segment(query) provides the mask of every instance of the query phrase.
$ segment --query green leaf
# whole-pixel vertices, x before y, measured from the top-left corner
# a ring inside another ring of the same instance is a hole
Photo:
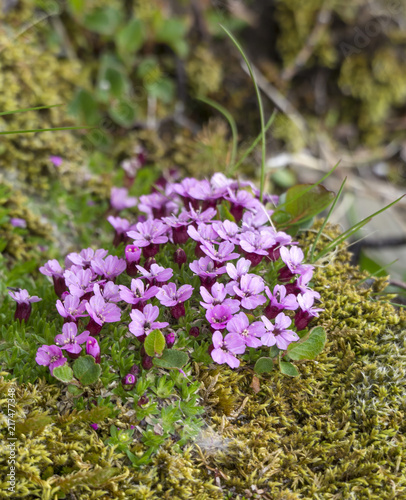
[[[279,355],[280,349],[275,345],[273,346],[271,346],[269,352],[269,357],[274,358]]]
[[[53,105],[49,105],[36,107],[31,108],[27,108],[9,111],[6,111],[0,112],[0,116],[14,114],[19,113],[36,110],[48,109],[50,108],[63,106],[65,104],[57,104]]]
[[[160,330],[153,330],[146,338],[144,342],[144,346],[146,354],[150,356],[159,356],[162,354],[165,347],[165,338]]]
[[[153,362],[157,366],[164,368],[181,368],[188,362],[189,358],[186,352],[173,349],[166,349],[163,354],[161,358],[155,358]]]
[[[310,219],[321,212],[328,207],[335,197],[334,193],[319,185],[313,187],[309,190],[309,185],[296,185],[289,189],[286,194],[286,200],[282,209],[277,207],[274,214],[283,213],[287,213],[290,217],[289,221],[283,223],[278,227],[281,229],[294,225],[300,224]]]
[[[101,373],[101,369],[100,365],[96,363],[93,357],[89,355],[85,355],[87,356],[77,358],[73,365],[73,371],[74,375],[78,378],[82,385],[90,385],[94,383],[98,380]]]
[[[122,29],[121,29],[116,38],[116,43],[118,48],[120,52],[127,53],[134,53],[139,50],[142,46],[144,42],[145,32],[144,28],[144,24],[138,19],[133,19]]]
[[[69,107],[69,111],[75,115],[80,117],[81,120],[90,125],[96,125],[100,122],[101,118],[97,102],[95,100],[92,94],[86,90],[80,88],[76,93]]]
[[[122,19],[122,15],[120,11],[110,7],[98,7],[88,14],[86,15],[83,23],[86,28],[102,35],[111,35],[115,33]]]
[[[67,386],[67,388],[70,393],[75,396],[77,396],[83,393],[83,389],[81,389],[75,385],[71,384]]]
[[[259,374],[271,372],[273,368],[273,362],[271,358],[267,357],[262,357],[257,360],[257,361],[254,367],[254,371]]]
[[[288,376],[295,377],[299,375],[299,373],[297,369],[292,363],[288,362],[280,361],[280,367],[281,373]]]
[[[309,334],[298,342],[291,343],[288,348],[288,354],[291,359],[296,360],[301,360],[306,359],[311,360],[315,358],[323,349],[327,339],[325,329],[321,326],[317,326],[310,330]]]
[[[174,48],[176,47],[176,42],[183,38],[186,34],[187,26],[184,21],[178,18],[166,18],[162,23],[160,27],[156,30],[155,37],[157,42],[166,43]]]
[[[69,383],[73,378],[73,374],[72,370],[69,365],[66,363],[62,366],[56,367],[53,371],[53,376],[59,380],[64,383]]]

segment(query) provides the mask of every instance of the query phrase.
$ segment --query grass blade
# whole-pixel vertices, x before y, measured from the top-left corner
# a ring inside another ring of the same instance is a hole
[[[260,201],[263,202],[263,197],[265,174],[266,147],[265,136],[265,125],[264,114],[261,96],[252,68],[242,48],[239,43],[229,30],[228,31],[222,24],[220,26],[230,38],[239,51],[245,62],[249,71],[252,80],[254,85],[258,103],[260,115],[261,127],[261,150],[262,154],[261,163],[260,190]]]
[[[62,127],[56,128],[42,129],[26,130],[6,131],[2,131],[1,130],[0,135],[9,135],[13,134],[32,133],[50,131],[74,130],[87,129],[95,128],[97,127],[83,126],[77,126],[75,127]]]
[[[8,115],[13,114],[25,112],[34,110],[47,109],[55,107],[59,107],[65,105],[63,104],[57,104],[55,105],[40,106],[38,107],[28,108],[16,110],[1,112],[0,111],[0,116]]]
[[[230,160],[227,166],[227,173],[234,165],[237,153],[238,137],[238,133],[236,123],[233,117],[229,111],[225,108],[219,104],[212,100],[208,98],[201,97],[197,99],[207,104],[214,108],[222,114],[227,120],[230,126],[232,134],[232,148]]]
[[[388,205],[371,215],[367,217],[346,231],[334,240],[329,244],[314,258],[312,262],[314,263],[352,235],[373,219],[376,216],[380,214],[388,209],[400,201],[405,195],[403,195]]]
[[[310,251],[310,262],[312,263],[313,259],[313,255],[317,244],[320,237],[333,211],[340,197],[344,187],[347,177],[346,177],[342,183],[340,188],[325,219],[317,234]]]
[[[230,172],[230,175],[233,175],[238,168],[251,153],[257,145],[258,143],[261,139],[262,134],[260,133],[255,139],[251,145],[246,150]],[[269,131],[268,130],[271,126],[274,121],[274,120],[277,115],[277,109],[276,111],[275,109],[270,118],[265,126],[265,132]]]

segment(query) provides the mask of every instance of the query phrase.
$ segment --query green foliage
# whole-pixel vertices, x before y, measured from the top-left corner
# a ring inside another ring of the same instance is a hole
[[[160,330],[154,330],[146,337],[144,344],[145,352],[150,356],[161,356],[164,350],[165,346],[165,338]]]
[[[161,357],[154,359],[154,365],[164,368],[182,368],[188,361],[188,356],[186,352],[181,351],[174,349],[166,349],[163,353]]]
[[[69,365],[66,363],[62,366],[56,367],[53,372],[53,376],[59,380],[64,383],[68,383],[72,381],[73,379],[73,372]]]
[[[259,374],[267,373],[272,371],[274,366],[273,363],[272,359],[268,357],[260,357],[256,362],[254,367],[254,371]]]
[[[296,377],[300,374],[296,367],[292,363],[285,361],[280,361],[279,365],[281,373],[288,376],[292,377]]]
[[[101,368],[99,364],[97,364],[92,356],[87,355],[77,358],[73,364],[73,373],[79,380],[82,385],[90,385],[95,383],[99,379],[101,372]]]
[[[327,339],[325,330],[322,326],[318,326],[311,329],[309,333],[298,342],[292,343],[288,346],[288,356],[293,360],[306,360],[304,359],[312,360],[321,353],[325,345]]]
[[[334,193],[319,185],[313,187],[309,190],[309,185],[296,185],[288,190],[281,200],[282,207],[277,207],[273,215],[273,219],[278,226],[279,229],[287,231],[294,234],[300,226],[307,222],[327,208],[334,199]]]

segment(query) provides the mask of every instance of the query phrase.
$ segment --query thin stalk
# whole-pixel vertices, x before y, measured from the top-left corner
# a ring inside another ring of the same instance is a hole
[[[260,190],[260,198],[261,204],[263,201],[263,196],[265,176],[266,145],[265,138],[265,124],[263,107],[260,92],[251,66],[242,48],[239,43],[231,33],[223,25],[219,25],[226,33],[232,41],[239,51],[245,62],[249,71],[252,80],[254,85],[258,103],[260,115],[261,127],[261,151],[262,155],[261,162]]]
[[[83,126],[77,126],[75,127],[64,127],[54,128],[44,129],[26,130],[6,131],[2,131],[1,130],[0,135],[9,135],[13,134],[32,133],[50,131],[74,130],[87,129],[95,128],[97,127]]]
[[[321,235],[334,209],[340,197],[344,187],[347,177],[346,177],[342,183],[340,188],[326,217],[323,223],[318,232],[311,248],[310,257],[310,262],[312,262],[315,249]]]
[[[0,111],[0,116],[8,115],[12,114],[25,112],[28,111],[44,109],[48,109],[50,108],[63,106],[65,104],[57,104],[55,105],[40,106],[38,107],[28,108],[16,110],[1,112]]]
[[[232,168],[235,162],[236,157],[237,153],[238,137],[238,132],[237,128],[236,123],[230,112],[225,108],[219,104],[212,100],[208,98],[201,97],[197,99],[211,106],[220,112],[227,120],[230,126],[232,134],[232,147],[230,160],[228,163],[226,171],[230,174],[230,168]]]
[[[260,133],[249,147],[243,154],[241,158],[238,161],[233,168],[230,173],[230,175],[233,175],[238,168],[250,154],[254,149],[257,145],[260,140],[261,140],[262,134]],[[274,121],[275,118],[277,114],[277,109],[276,111],[275,109],[270,118],[265,126],[265,131],[266,133]]]
[[[315,262],[325,255],[360,229],[369,222],[376,216],[385,211],[400,201],[405,195],[401,195],[398,199],[371,215],[367,217],[352,227],[336,238],[329,244],[313,259],[313,263]]]

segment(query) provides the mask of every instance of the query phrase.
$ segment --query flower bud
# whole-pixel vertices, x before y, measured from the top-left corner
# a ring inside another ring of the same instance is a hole
[[[176,319],[178,319],[181,317],[185,316],[185,307],[183,302],[181,302],[175,305],[176,306],[171,307],[171,312],[172,316]]]
[[[97,423],[93,423],[89,425],[96,431],[97,430],[98,430],[99,427]]]
[[[121,382],[124,390],[129,391],[133,389],[137,381],[137,379],[134,374],[129,373],[124,377],[122,378]]]
[[[156,258],[151,257],[149,258],[147,258],[144,264],[144,268],[149,272],[152,265],[157,263],[155,259]]]
[[[145,405],[149,403],[149,398],[145,395],[144,395],[140,397],[138,401],[137,405],[140,406],[140,407]]]
[[[175,333],[173,332],[169,332],[169,333],[165,335],[165,339],[167,348],[171,348],[175,343],[176,339]]]
[[[100,348],[96,339],[94,339],[96,338],[89,336],[86,342],[86,354],[90,355],[94,357],[96,363],[100,364],[101,359]]]
[[[139,262],[141,257],[141,249],[134,245],[127,245],[125,249],[125,258],[127,263],[127,267],[126,271],[129,276],[136,276],[136,275],[138,271],[136,267],[136,266]]]
[[[172,230],[173,240],[174,244],[184,244],[188,241],[189,237],[188,233],[187,232],[187,226],[185,225],[183,226],[177,227],[173,227]]]
[[[179,248],[175,251],[174,256],[174,262],[180,267],[187,262],[187,257],[185,251],[181,248]]]
[[[140,373],[141,371],[138,365],[137,364],[133,364],[135,365],[132,365],[129,371],[129,373],[135,375],[137,377]]]
[[[87,330],[93,335],[98,335],[100,332],[102,328],[102,325],[97,324],[91,317],[86,327],[86,331]]]
[[[143,356],[141,364],[144,369],[147,370],[151,369],[153,366],[153,358],[150,356],[146,355],[144,356]]]
[[[189,331],[189,335],[191,335],[191,336],[196,338],[200,335],[200,331],[198,327],[191,327]]]

